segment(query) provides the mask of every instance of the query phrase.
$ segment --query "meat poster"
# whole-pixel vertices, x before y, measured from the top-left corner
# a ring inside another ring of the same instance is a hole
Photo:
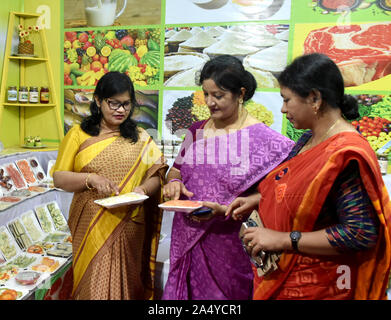
[[[337,64],[341,71],[343,76],[346,88],[353,88],[359,90],[388,90],[391,86],[391,22],[377,22],[373,23],[360,23],[338,25],[334,24],[295,24],[293,51],[292,58],[307,53],[318,52],[326,54]]]

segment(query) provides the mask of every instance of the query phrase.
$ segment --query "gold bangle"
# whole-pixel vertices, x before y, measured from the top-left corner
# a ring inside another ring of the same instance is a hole
[[[89,173],[86,178],[85,180],[85,184],[88,190],[92,190],[94,188],[90,186],[89,187],[88,180],[89,176],[93,174],[94,173]]]

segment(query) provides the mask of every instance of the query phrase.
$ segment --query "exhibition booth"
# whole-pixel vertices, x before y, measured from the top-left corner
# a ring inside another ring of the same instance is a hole
[[[72,272],[72,239],[67,222],[73,194],[54,187],[51,169],[57,158],[59,145],[69,130],[91,114],[90,106],[97,81],[110,70],[126,73],[134,83],[138,105],[133,115],[136,124],[148,132],[171,167],[178,152],[186,131],[194,122],[207,119],[210,115],[202,89],[197,83],[197,76],[204,63],[214,57],[225,54],[233,55],[241,60],[246,70],[254,75],[258,86],[254,95],[244,106],[250,114],[274,130],[296,141],[304,131],[294,128],[281,112],[282,101],[277,78],[289,62],[303,53],[324,52],[338,64],[344,78],[346,91],[358,99],[360,117],[352,122],[367,140],[377,154],[387,189],[391,192],[391,70],[391,1],[251,0],[105,0],[2,0],[0,11],[0,64],[1,85],[0,100],[0,293],[11,299],[69,299],[71,292]],[[155,299],[161,297],[168,275],[172,223],[175,212],[164,209],[156,260]]]

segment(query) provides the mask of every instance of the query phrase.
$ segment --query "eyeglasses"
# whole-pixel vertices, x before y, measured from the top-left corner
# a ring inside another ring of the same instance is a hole
[[[108,99],[104,99],[108,105],[111,110],[117,110],[121,107],[123,107],[125,111],[129,111],[131,108],[131,101],[126,101],[122,103],[121,103],[117,101],[113,101]]]

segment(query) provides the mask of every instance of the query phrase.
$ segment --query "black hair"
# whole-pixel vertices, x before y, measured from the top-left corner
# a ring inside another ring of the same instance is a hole
[[[257,83],[254,77],[251,73],[244,69],[242,62],[236,57],[229,55],[220,55],[206,62],[201,71],[198,82],[198,85],[202,85],[202,82],[207,79],[212,79],[218,87],[224,90],[228,90],[235,95],[240,95],[242,86],[245,88],[245,93],[243,98],[244,102],[252,98],[257,87]]]
[[[344,93],[344,81],[341,73],[337,65],[326,55],[318,53],[313,53],[299,56],[289,65],[285,69],[278,77],[278,81],[281,86],[288,88],[300,96],[304,98],[308,97],[310,93],[317,89],[320,93],[323,101],[333,108],[339,108],[346,119],[351,120],[359,117],[358,106],[357,100],[352,96]]]
[[[137,125],[135,121],[131,118],[134,110],[136,108],[137,104],[134,87],[132,82],[126,74],[118,72],[108,72],[99,79],[94,92],[94,97],[100,101],[104,99],[109,98],[115,95],[125,93],[123,92],[128,92],[131,100],[131,109],[127,118],[120,126],[120,132],[121,136],[131,139],[132,142],[137,142],[139,137]],[[94,136],[98,136],[100,132],[100,126],[103,115],[100,109],[94,99],[90,106],[91,115],[84,119],[81,124],[81,129],[88,134]]]

